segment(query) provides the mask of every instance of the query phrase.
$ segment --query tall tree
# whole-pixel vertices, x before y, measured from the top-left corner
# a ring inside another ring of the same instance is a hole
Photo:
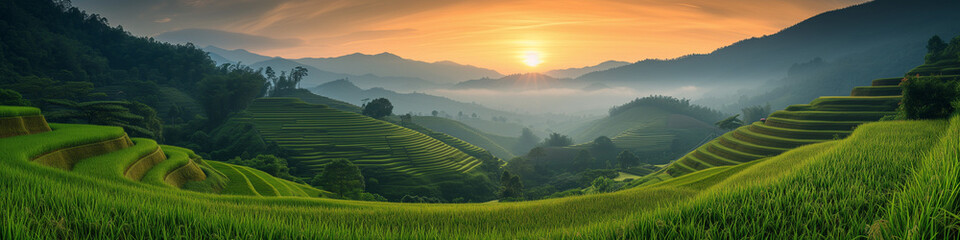
[[[621,168],[625,169],[636,166],[639,164],[639,160],[634,154],[629,151],[623,151],[618,155],[617,160]]]
[[[515,153],[521,153],[526,152],[535,147],[540,142],[540,138],[533,133],[531,129],[527,128],[523,128],[522,132],[518,139],[517,144],[514,149]]]
[[[506,171],[504,171],[501,177],[501,184],[502,188],[501,193],[501,197],[505,199],[514,199],[523,197],[523,185],[518,175],[513,175]]]
[[[368,103],[363,105],[362,114],[370,117],[378,119],[387,116],[392,115],[393,106],[389,100],[385,98],[378,98]]]
[[[321,187],[325,190],[338,194],[342,198],[346,197],[354,199],[358,197],[365,187],[364,179],[358,167],[348,160],[342,159],[335,159],[326,165],[322,173],[315,178],[313,184]]]
[[[573,140],[569,136],[563,135],[559,133],[551,133],[548,138],[544,140],[544,145],[546,146],[557,147],[563,147],[568,146],[573,144]]]
[[[237,65],[224,64],[217,70],[222,74],[207,76],[198,83],[199,100],[213,125],[218,125],[224,121],[230,114],[242,110],[259,95],[265,84],[266,80],[261,73],[250,68]]]

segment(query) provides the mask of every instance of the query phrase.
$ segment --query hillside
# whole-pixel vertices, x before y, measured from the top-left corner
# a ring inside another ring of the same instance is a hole
[[[88,238],[146,238],[168,234],[196,238],[208,237],[277,239],[297,236],[305,238],[594,238],[599,239],[632,238],[827,238],[848,239],[882,235],[886,238],[935,238],[956,236],[956,232],[947,226],[953,219],[942,212],[957,214],[954,191],[925,191],[933,189],[956,189],[960,184],[952,177],[960,167],[956,161],[945,160],[957,158],[960,118],[949,121],[902,121],[865,124],[859,127],[849,138],[801,147],[778,156],[739,165],[713,168],[652,185],[611,193],[526,202],[483,204],[404,204],[350,201],[309,198],[285,198],[211,195],[91,176],[30,163],[29,157],[44,152],[24,146],[40,146],[19,140],[31,135],[0,138],[0,172],[1,210],[8,217],[0,218],[0,234],[6,238],[58,239],[67,237]],[[44,148],[57,149],[52,142],[43,142]],[[176,212],[166,206],[177,206]]]
[[[443,133],[485,149],[495,156],[505,160],[513,159],[516,153],[511,152],[518,139],[515,137],[509,137],[494,135],[484,132],[460,122],[450,119],[440,117],[424,116],[413,116],[412,120],[414,124],[438,132]]]
[[[517,114],[508,112],[491,109],[475,103],[466,103],[453,100],[448,98],[421,93],[400,93],[382,88],[363,89],[353,84],[353,80],[340,80],[331,82],[309,89],[313,93],[347,102],[359,106],[363,104],[363,99],[388,98],[394,106],[393,112],[398,114],[413,113],[419,115],[428,115],[434,110],[455,116],[460,112],[467,114],[475,113],[489,119],[490,116],[501,116],[511,118],[516,118]]]
[[[496,79],[486,78],[470,80],[458,83],[450,88],[455,89],[475,89],[519,91],[524,90],[534,90],[556,88],[582,88],[588,86],[584,82],[568,78],[557,78],[538,73],[527,73],[525,74],[515,74]]]
[[[65,177],[94,180],[112,187],[130,187],[150,191],[168,191],[180,189],[213,194],[253,196],[278,196],[319,197],[333,195],[328,192],[274,177],[256,169],[203,159],[191,150],[177,147],[157,144],[154,140],[142,138],[130,138],[120,127],[74,124],[48,124],[36,108],[0,106],[0,155],[5,168],[40,167],[46,171],[57,171]]]
[[[308,71],[308,75],[305,77],[301,86],[303,88],[311,88],[334,81],[343,79],[347,79],[367,88],[379,87],[383,88],[394,89],[400,91],[415,91],[425,89],[435,88],[437,83],[432,82],[417,78],[405,77],[382,77],[371,74],[354,75],[318,69],[318,68],[291,60],[280,58],[273,58],[266,60],[248,64],[255,69],[270,67],[279,74],[282,70],[287,72],[296,67],[305,67]]]
[[[485,176],[479,176],[477,169],[481,161],[449,145],[421,133],[386,122],[370,118],[356,113],[340,111],[323,105],[313,105],[294,98],[262,98],[254,101],[243,116],[238,116],[236,120],[252,122],[264,139],[272,141],[291,152],[288,157],[289,164],[300,170],[292,174],[304,177],[311,177],[321,172],[326,163],[337,158],[346,158],[358,166],[368,181],[367,191],[379,194],[389,199],[398,200],[405,195],[418,195],[450,199],[461,197],[476,201],[485,201],[493,197],[485,184]],[[464,186],[464,182],[472,182],[472,186]]]
[[[872,121],[876,121],[885,116],[893,114],[901,100],[899,83],[901,78],[875,79],[872,86],[858,87],[853,89],[850,97],[821,97],[808,104],[793,105],[785,109],[772,113],[765,122],[753,122],[729,132],[707,143],[677,160],[667,167],[656,178],[665,178],[677,176],[716,166],[735,165],[777,155],[800,146],[832,140],[849,136],[859,125]]]
[[[588,73],[606,70],[627,65],[632,64],[628,62],[616,61],[610,60],[612,61],[606,61],[594,66],[587,66],[579,68],[572,68],[551,70],[544,73],[546,75],[551,76],[557,78],[576,78]]]
[[[820,14],[774,34],[756,38],[747,39],[719,49],[708,54],[692,55],[670,60],[646,60],[625,66],[583,75],[578,79],[601,82],[640,83],[655,83],[669,78],[671,85],[682,86],[693,84],[700,85],[715,83],[727,86],[731,84],[754,84],[769,80],[783,78],[792,64],[808,62],[818,57],[828,61],[833,61],[849,55],[881,50],[888,55],[873,57],[882,61],[856,67],[875,70],[892,69],[901,72],[915,66],[916,62],[899,62],[894,59],[916,59],[923,56],[923,49],[914,48],[934,35],[952,36],[960,31],[960,15],[953,14],[952,10],[960,8],[960,2],[945,0],[877,0],[854,6]],[[914,49],[906,58],[896,58],[899,53],[890,49]],[[920,13],[910,17],[890,17],[908,13]]]
[[[471,79],[486,77],[498,78],[503,75],[493,70],[467,65],[463,65],[447,61],[436,62],[432,63],[402,58],[396,55],[384,52],[376,55],[370,55],[358,53],[343,56],[328,58],[308,58],[294,59],[294,61],[326,71],[344,73],[354,75],[363,75],[370,74],[387,77],[400,77],[417,78],[432,82],[444,84],[450,84]]]

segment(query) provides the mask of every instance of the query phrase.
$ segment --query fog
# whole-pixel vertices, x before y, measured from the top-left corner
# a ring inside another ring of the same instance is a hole
[[[474,102],[495,109],[530,114],[541,114],[546,113],[580,115],[599,115],[606,114],[611,107],[624,104],[634,99],[651,95],[666,95],[681,98],[699,98],[706,90],[695,86],[684,86],[682,87],[655,89],[637,89],[625,87],[618,87],[595,90],[589,90],[562,88],[535,90],[512,91],[484,90],[477,89],[465,90],[436,89],[427,91],[428,94],[443,96],[462,102]]]

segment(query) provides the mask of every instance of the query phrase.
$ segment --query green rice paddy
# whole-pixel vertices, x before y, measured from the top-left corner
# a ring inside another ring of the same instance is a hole
[[[776,156],[736,165],[715,167],[641,187],[610,193],[524,202],[469,204],[415,204],[351,201],[324,198],[223,195],[187,191],[122,178],[117,167],[131,160],[101,162],[113,177],[87,173],[88,160],[132,157],[150,153],[136,146],[152,147],[151,142],[135,138],[133,147],[80,161],[72,172],[30,162],[31,157],[74,144],[91,143],[112,137],[108,127],[80,125],[54,125],[52,132],[0,138],[0,238],[5,239],[143,239],[166,238],[193,239],[467,239],[622,239],[791,239],[798,238],[867,239],[882,236],[886,239],[948,239],[957,237],[957,199],[960,183],[957,179],[960,117],[947,121],[901,121],[870,123],[859,126],[848,138],[803,146]],[[238,175],[263,178],[263,174],[221,171],[230,178],[231,188],[253,190],[266,187],[234,179]],[[263,181],[279,192],[299,193],[292,184]],[[199,161],[219,169],[235,166],[211,161]],[[175,151],[192,160],[188,151],[170,148]],[[91,136],[77,134],[83,128]],[[45,135],[48,141],[39,141]]]

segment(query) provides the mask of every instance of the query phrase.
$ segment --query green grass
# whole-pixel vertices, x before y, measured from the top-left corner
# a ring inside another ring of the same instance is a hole
[[[30,116],[40,115],[40,109],[32,107],[12,106],[0,106],[0,118],[7,117]]]
[[[175,149],[164,146],[160,146],[167,158],[167,159],[159,163],[149,170],[141,180],[142,182],[159,186],[171,186],[164,181],[167,175],[177,169],[191,162],[189,155],[186,152],[179,149]]]
[[[484,204],[410,204],[354,201],[297,197],[267,197],[219,195],[186,191],[89,174],[79,171],[63,171],[29,162],[31,157],[65,144],[57,141],[85,125],[54,125],[53,132],[0,139],[0,205],[0,239],[28,238],[41,239],[81,238],[117,239],[122,238],[254,238],[258,239],[319,238],[356,239],[360,238],[475,239],[502,238],[676,239],[729,238],[863,238],[874,228],[883,230],[882,221],[890,221],[887,235],[903,238],[941,238],[957,232],[946,227],[955,222],[958,165],[956,161],[960,128],[960,117],[949,124],[945,121],[906,121],[871,123],[861,126],[847,139],[804,146],[777,156],[733,166],[714,167],[657,183],[612,193],[524,202]],[[191,154],[183,149],[166,147],[171,159],[191,160]],[[150,144],[137,138],[133,147],[117,151],[119,156],[138,157],[134,148]],[[261,177],[246,168],[208,161],[211,166],[246,169],[247,176]],[[46,141],[23,141],[45,135]],[[73,134],[90,142],[97,138]]]
[[[128,148],[89,158],[84,159],[75,164],[72,170],[78,173],[86,174],[99,177],[111,179],[128,179],[123,177],[127,169],[138,160],[156,151],[159,146],[154,140],[139,138],[132,138],[134,145]]]
[[[440,117],[424,116],[413,116],[413,123],[433,131],[444,133],[451,136],[482,148],[488,151],[495,156],[507,160],[514,158],[515,154],[510,150],[516,143],[516,138],[497,136],[483,132],[477,129],[457,121]]]
[[[901,98],[899,88],[899,78],[873,80],[873,86],[855,88],[850,96],[819,97],[808,104],[791,105],[784,110],[773,112],[765,122],[754,122],[727,133],[707,143],[677,160],[671,165],[654,175],[659,179],[679,176],[710,167],[738,164],[777,155],[793,148],[848,136],[855,129],[862,124],[878,120],[884,116],[894,113]]]
[[[7,197],[1,198],[0,237],[8,239],[18,236],[42,239],[70,237],[85,238],[253,238],[266,239],[299,238],[412,238],[445,239],[526,238],[584,238],[595,239],[640,238],[679,239],[702,238],[851,238],[865,237],[871,224],[897,214],[916,215],[916,204],[906,204],[905,212],[888,212],[903,198],[925,196],[898,193],[902,186],[925,187],[928,181],[916,181],[924,171],[911,176],[913,169],[944,162],[930,154],[948,149],[956,153],[956,132],[960,132],[960,123],[955,120],[949,129],[945,121],[886,122],[864,125],[848,139],[802,147],[776,157],[739,165],[713,168],[651,185],[613,193],[524,202],[485,204],[406,204],[302,198],[271,198],[204,194],[112,180],[38,166],[7,152],[0,152],[0,189]],[[946,182],[938,189],[957,189],[956,180]],[[890,235],[903,235],[909,232],[891,230]],[[932,221],[932,227],[944,227]]]
[[[301,177],[310,177],[321,172],[326,163],[337,158],[345,158],[350,160],[362,169],[376,169],[380,172],[375,176],[381,185],[388,186],[377,192],[391,199],[398,199],[407,193],[401,193],[404,187],[412,188],[435,187],[435,183],[472,174],[472,170],[480,164],[479,160],[464,151],[484,151],[473,145],[448,136],[439,135],[432,137],[413,130],[351,112],[345,112],[321,105],[308,104],[294,98],[263,98],[255,100],[249,107],[246,115],[239,117],[235,120],[252,122],[265,139],[275,141],[282,147],[291,150],[289,161],[302,170]],[[449,144],[459,145],[462,149],[454,148]],[[440,141],[435,138],[447,140],[450,144]]]
[[[220,162],[210,161],[209,164],[224,175],[229,179],[223,191],[224,194],[254,196],[263,196],[257,192],[248,178],[235,167],[232,165]]]

